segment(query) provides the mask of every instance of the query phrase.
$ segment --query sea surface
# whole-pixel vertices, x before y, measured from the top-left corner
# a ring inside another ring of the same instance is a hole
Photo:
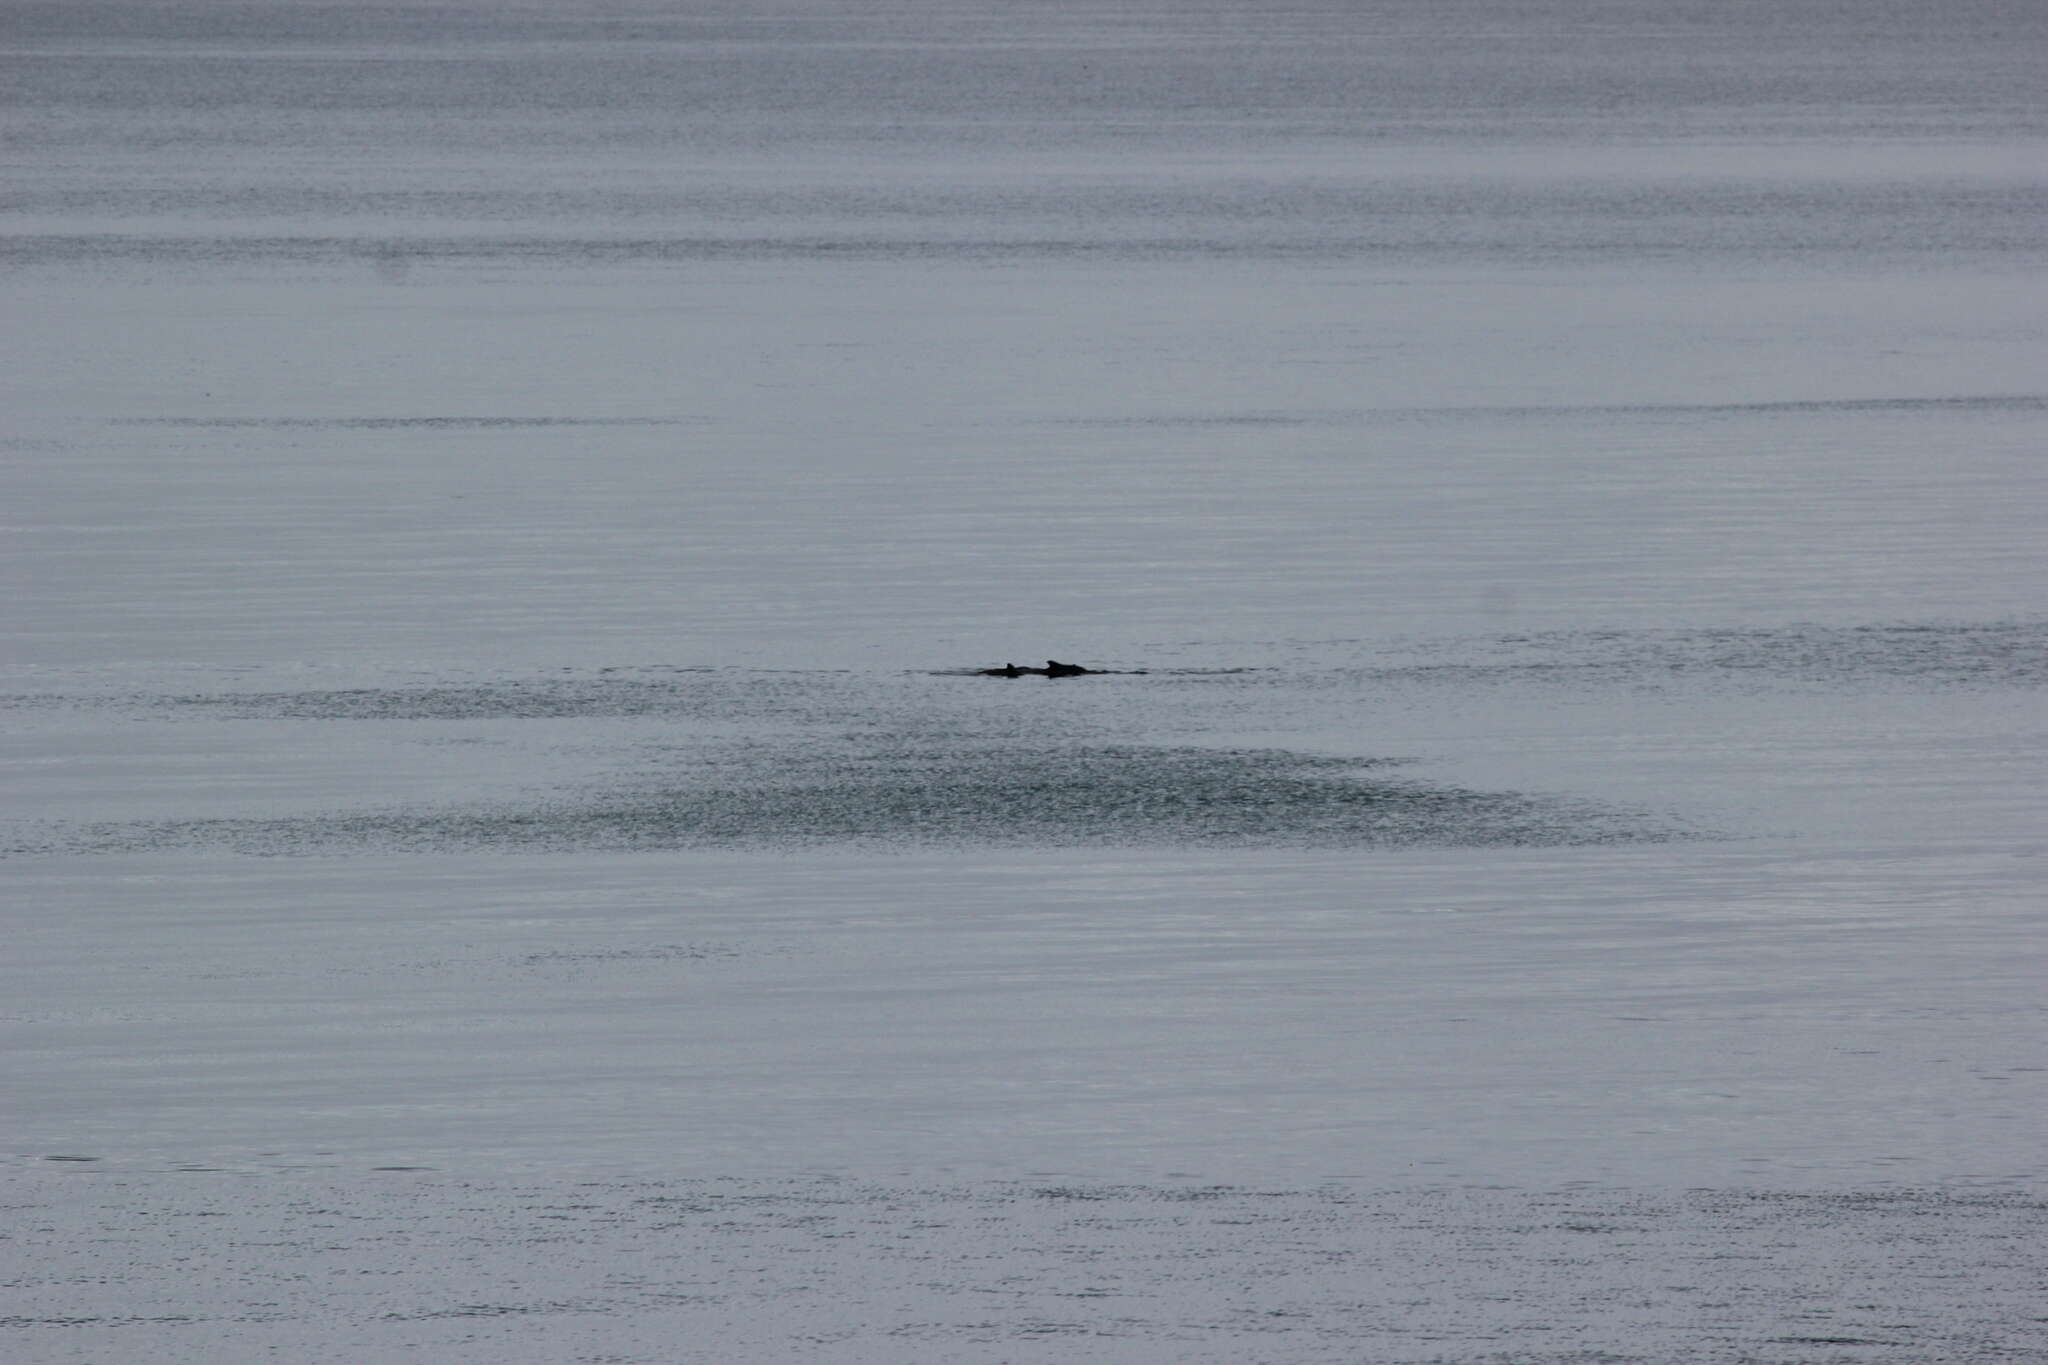
[[[192,1200],[180,1173],[346,1202],[405,1178],[447,1219],[489,1181],[806,1182],[801,1199],[841,1217],[832,1180],[889,1209],[1166,1198],[1159,1190],[1640,1191],[1642,1227],[1692,1215],[1748,1238],[1744,1198],[2038,1200],[2048,1171],[2048,100],[2048,8],[2004,2],[979,3],[26,3],[0,2],[0,728],[7,1167],[84,1241],[105,1207]],[[875,1327],[833,1359],[1314,1359],[1334,1341],[1376,1340],[1374,1360],[1477,1359],[1528,1339],[1333,1325],[1334,1281],[1287,1340],[1156,1324],[1108,1355],[1030,1324]],[[1977,1359],[2036,1347],[1951,1305],[1941,1333],[1785,1327],[1752,1357],[1579,1307],[1549,1318],[1559,1352],[1658,1348],[1663,1359]],[[9,1330],[35,1360],[132,1355],[142,1317],[79,1307],[54,1279]],[[350,1337],[309,1310],[266,1347],[307,1359],[468,1359],[451,1339]],[[222,1290],[167,1359],[254,1357]],[[789,1341],[716,1335],[721,1359],[796,1359]],[[979,672],[1052,657],[1098,671],[1064,679]],[[598,1359],[593,1343],[531,1338],[532,1360]],[[144,1267],[125,1297],[180,1291]]]

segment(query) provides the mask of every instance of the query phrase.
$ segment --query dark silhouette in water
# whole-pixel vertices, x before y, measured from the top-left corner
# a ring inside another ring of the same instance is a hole
[[[1065,664],[1048,658],[1045,668],[1022,667],[1010,662],[1001,667],[978,670],[979,675],[1012,678],[1027,676],[1041,676],[1052,678],[1087,675],[1107,671],[1090,669],[1081,665]]]

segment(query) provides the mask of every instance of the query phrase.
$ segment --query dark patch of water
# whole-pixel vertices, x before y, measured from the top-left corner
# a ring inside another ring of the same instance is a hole
[[[652,780],[479,809],[408,810],[260,819],[202,819],[101,826],[79,833],[78,844],[97,852],[212,846],[255,855],[457,851],[550,852],[799,847],[1289,847],[1567,846],[1700,838],[1672,820],[1568,797],[1481,791],[1392,776],[1397,760],[1332,758],[1282,751],[1119,745],[1028,746],[1002,743],[876,743],[834,746],[800,740],[727,746],[680,758],[670,773]]]
[[[1409,662],[1392,662],[1361,671],[1382,679],[1428,680],[1444,684],[1506,680],[1574,685],[1653,684],[1680,678],[1727,683],[1745,680],[1844,685],[1884,681],[1923,685],[2034,687],[2048,685],[2048,621],[2003,621],[1711,629],[1686,631],[1567,631],[1518,634],[1414,647]]]

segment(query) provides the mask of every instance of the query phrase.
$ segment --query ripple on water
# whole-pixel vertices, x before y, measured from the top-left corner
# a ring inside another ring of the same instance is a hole
[[[1644,842],[1699,837],[1670,819],[1566,797],[1462,788],[1401,775],[1399,760],[1334,758],[1274,749],[1213,749],[1135,744],[1045,745],[963,742],[824,744],[799,737],[732,747],[627,784],[594,786],[533,802],[466,809],[417,809],[265,819],[208,819],[102,826],[83,835],[84,843],[101,850],[209,846],[259,854],[407,851],[612,851],[837,845],[1111,847],[1117,846],[1300,847],[1555,846]]]

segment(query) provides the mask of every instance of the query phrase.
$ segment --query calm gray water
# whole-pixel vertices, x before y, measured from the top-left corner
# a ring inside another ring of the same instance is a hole
[[[173,659],[939,666],[1046,653],[1142,662],[1157,645],[1211,639],[1223,664],[1272,641],[1552,628],[2003,619],[2048,601],[2041,553],[2046,113],[2036,78],[2048,23],[2034,6],[1424,4],[663,7],[87,5],[7,6],[6,390],[16,662],[39,667]]]
[[[2048,112],[2039,87],[2048,9],[2015,3],[1495,3],[262,5],[0,4],[0,385],[9,859],[22,873],[10,982],[26,1106],[13,1149],[145,1160],[494,1161],[1297,1171],[1368,1178],[2038,1182],[2041,760],[2048,757]],[[1052,655],[1114,675],[988,680],[970,670]]]

